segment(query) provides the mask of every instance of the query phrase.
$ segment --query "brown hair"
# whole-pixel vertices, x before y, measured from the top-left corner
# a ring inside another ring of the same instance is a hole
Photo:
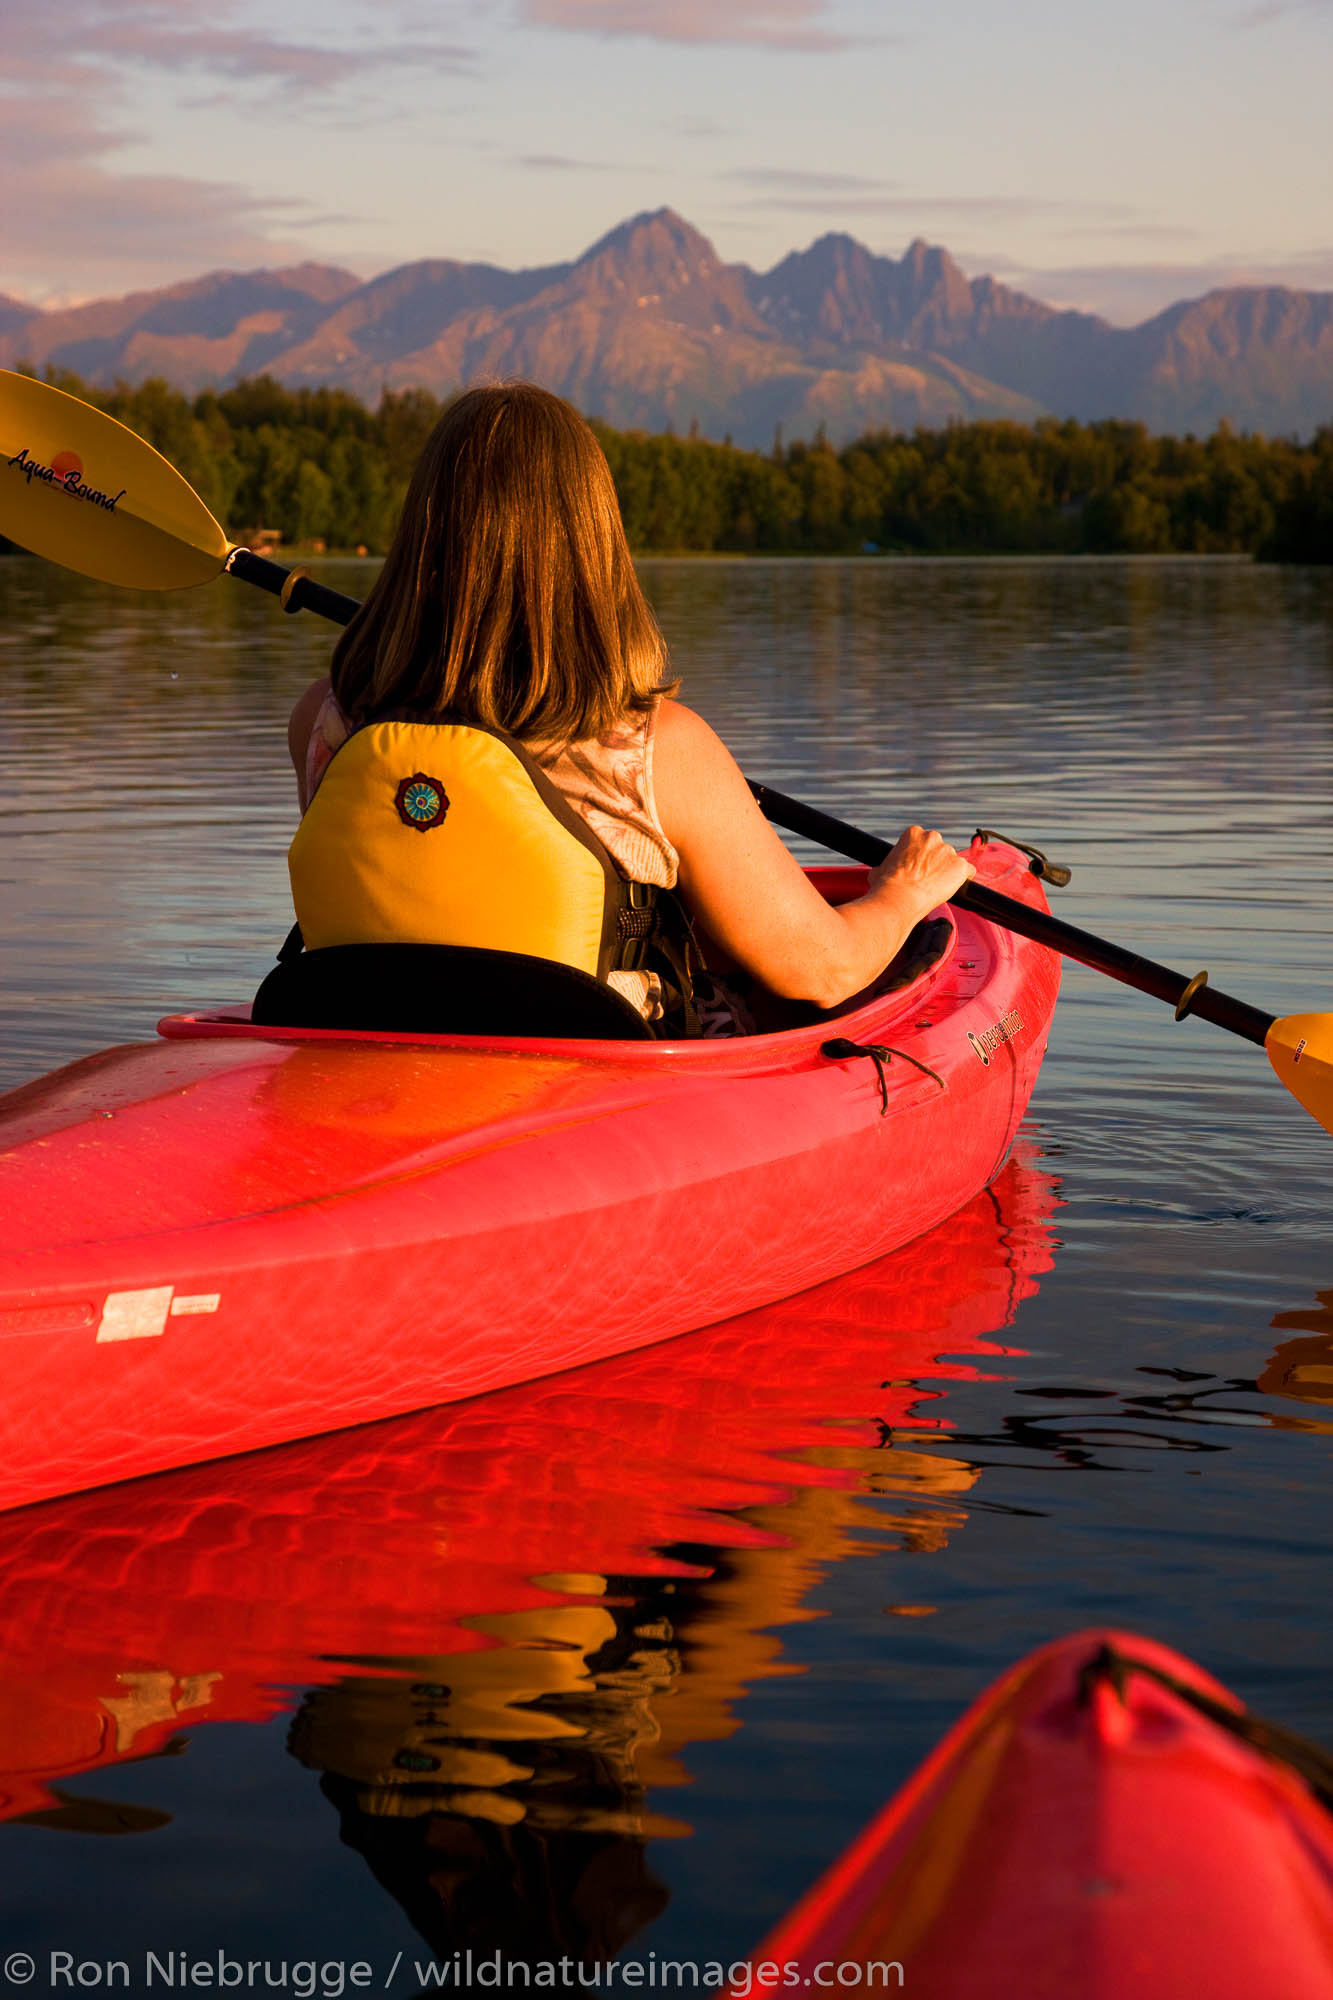
[[[587,423],[563,400],[528,383],[514,383],[468,390],[446,409],[421,454],[384,567],[332,655],[332,685],[344,712],[356,723],[383,711],[403,710],[426,719],[447,713],[528,738],[561,741],[600,735],[630,711],[645,711],[659,692],[671,693],[664,641],[636,580],[607,460]]]

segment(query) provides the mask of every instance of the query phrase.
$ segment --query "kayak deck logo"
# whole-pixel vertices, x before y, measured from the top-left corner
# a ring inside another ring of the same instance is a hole
[[[989,1067],[991,1056],[996,1049],[1012,1039],[1023,1029],[1022,1015],[1015,1009],[1008,1012],[996,1023],[979,1035],[969,1031],[966,1038],[984,1066]]]
[[[25,447],[8,460],[9,468],[23,472],[29,486],[35,480],[44,485],[56,488],[74,499],[87,502],[113,513],[128,489],[122,488],[115,496],[88,485],[83,480],[83,464],[77,453],[67,449],[56,453],[49,465],[37,459]]]

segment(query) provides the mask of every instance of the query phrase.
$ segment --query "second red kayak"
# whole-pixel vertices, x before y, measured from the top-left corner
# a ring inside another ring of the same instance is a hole
[[[1327,1786],[1333,1766],[1315,1750],[1252,1722],[1234,1696],[1179,1654],[1146,1639],[1110,1631],[1080,1633],[1029,1656],[982,1696],[871,1825],[751,1958],[751,1968],[777,1967],[776,1987],[903,1991],[939,2000],[1171,2000],[1328,2000],[1333,1994],[1333,1819],[1302,1770]]]
[[[778,1300],[881,1256],[941,1221],[991,1180],[1004,1162],[1040,1067],[1059,979],[1056,955],[962,911],[931,962],[905,984],[836,1019],[744,1039],[674,1043],[516,1040],[257,1028],[243,1008],[164,1021],[158,1041],[108,1050],[0,1099],[0,1343],[6,1380],[0,1423],[0,1507],[452,1401],[629,1349]],[[1042,890],[1018,852],[995,841],[972,849],[980,879],[1042,908]],[[860,893],[864,870],[814,871],[833,901]]]

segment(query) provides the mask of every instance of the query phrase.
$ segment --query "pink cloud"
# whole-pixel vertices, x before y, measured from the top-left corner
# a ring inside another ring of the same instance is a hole
[[[150,18],[122,16],[104,23],[88,38],[89,51],[105,58],[174,71],[194,69],[245,82],[268,81],[290,89],[320,91],[348,83],[369,71],[388,68],[466,70],[473,66],[472,52],[460,43],[421,40],[410,42],[391,37],[355,47],[285,42],[249,32],[183,23],[178,15],[164,25]]]
[[[728,169],[721,175],[722,179],[766,190],[779,202],[812,200],[818,202],[830,196],[855,195],[880,200],[888,190],[903,184],[881,178],[827,171],[763,167]]]
[[[819,25],[828,12],[828,0],[631,0],[629,0],[521,0],[522,17],[534,25],[606,35],[631,35],[678,42],[731,42],[807,51],[830,50],[852,45],[852,38]]]
[[[0,85],[0,180],[7,192],[1,289],[39,298],[53,290],[88,294],[171,281],[184,270],[279,263],[308,253],[291,235],[318,222],[313,204],[253,194],[240,185],[188,175],[115,173],[114,156],[134,139],[132,74],[151,71],[219,77],[234,100],[238,84],[300,96],[325,118],[340,116],[349,101],[365,102],[346,87],[387,66],[466,68],[471,56],[461,44],[381,33],[372,47],[305,44],[242,28],[232,0],[12,0],[0,0],[0,38],[6,55]]]
[[[660,172],[660,168],[619,161],[592,161],[572,156],[548,153],[531,153],[517,156],[515,163],[522,169],[543,172],[611,173],[621,175],[629,172]]]
[[[113,176],[86,162],[48,161],[26,172],[21,193],[8,200],[6,223],[6,274],[59,270],[63,275],[60,291],[86,297],[124,292],[127,273],[140,287],[176,281],[184,270],[193,275],[213,266],[250,267],[299,260],[309,253],[297,240],[283,240],[282,230],[300,226],[298,217],[226,183],[169,176]],[[24,288],[41,303],[41,279],[32,279]]]
[[[943,217],[951,220],[1020,221],[1061,217],[1132,217],[1133,211],[1120,203],[1012,195],[981,196],[878,193],[859,191],[875,187],[875,182],[855,176],[783,174],[771,171],[739,170],[725,177],[766,190],[743,198],[747,208],[827,215],[833,211],[906,219]],[[902,183],[881,183],[885,187]]]
[[[370,71],[389,68],[467,70],[474,64],[472,50],[462,42],[378,31],[361,43],[289,41],[244,23],[228,24],[239,12],[233,0],[195,9],[187,0],[56,0],[0,0],[0,38],[5,46],[5,82],[73,90],[114,89],[121,66],[176,72],[193,69],[243,82],[276,83],[286,88],[316,92],[333,89]]]

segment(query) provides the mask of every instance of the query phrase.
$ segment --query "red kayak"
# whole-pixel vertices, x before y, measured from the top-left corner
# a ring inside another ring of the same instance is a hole
[[[462,1398],[637,1347],[790,1295],[886,1253],[949,1215],[993,1177],[1006,1157],[1040,1067],[1059,979],[1056,955],[960,911],[936,961],[907,984],[831,1021],[751,1039],[678,1043],[508,1040],[258,1028],[243,1008],[166,1019],[157,1042],[119,1047],[74,1064],[0,1100],[0,1328],[6,1387],[0,1429],[0,1508]],[[1045,897],[1021,854],[992,842],[971,850],[982,881],[1040,908]],[[811,871],[831,901],[860,893],[865,871],[848,867]]]
[[[1326,2000],[1333,1995],[1333,1819],[1301,1769],[1329,1796],[1333,1760],[1247,1716],[1235,1697],[1184,1658],[1148,1640],[1113,1632],[1085,1632],[1045,1647],[1011,1670],[974,1705],[891,1802],[750,1960],[783,1968],[782,1985],[901,1990],[939,2000],[1157,2000]]]
[[[891,1538],[931,1549],[966,1531],[976,1469],[948,1452],[948,1395],[954,1383],[987,1380],[1007,1366],[1006,1328],[1051,1264],[1054,1185],[1020,1143],[993,1185],[912,1245],[792,1299],[663,1345],[452,1407],[57,1499],[0,1516],[0,1818],[72,1812],[61,1781],[130,1759],[145,1760],[199,1727],[266,1721],[295,1704],[320,1714],[319,1769],[359,1775],[376,1811],[393,1818],[402,1787],[430,1788],[412,1753],[442,1740],[473,1758],[470,1804],[440,1775],[430,1810],[502,1826],[526,1816],[549,1829],[560,1797],[583,1806],[591,1758],[601,1803],[629,1828],[663,1821],[689,1777],[682,1761],[689,1744],[730,1737],[752,1686],[790,1671],[784,1629],[811,1617],[808,1599],[829,1569]]]

